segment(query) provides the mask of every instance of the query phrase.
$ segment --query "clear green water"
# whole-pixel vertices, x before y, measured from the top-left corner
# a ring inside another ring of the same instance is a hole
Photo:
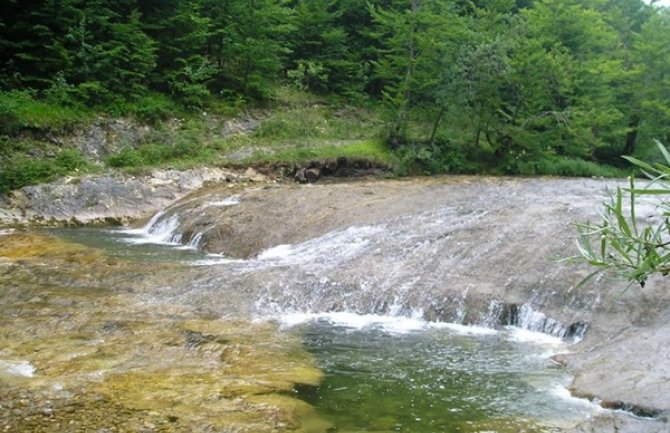
[[[354,318],[354,328],[345,322],[317,320],[292,327],[289,332],[299,333],[307,349],[315,355],[319,366],[325,373],[325,380],[318,388],[305,387],[298,390],[297,395],[317,408],[318,413],[333,425],[332,432],[481,433],[558,433],[593,414],[595,407],[586,401],[569,398],[565,387],[570,381],[570,375],[550,360],[550,355],[568,348],[557,340],[524,334],[518,330],[504,330],[499,332],[469,333],[473,329],[443,326],[429,326],[422,322],[412,322],[408,329],[402,319],[381,318],[382,325],[362,316],[349,315],[348,319]],[[138,233],[115,229],[84,228],[49,229],[49,233],[71,241],[102,249],[112,256],[136,261],[196,263],[208,260],[212,257],[196,250],[165,244],[137,243]],[[216,268],[219,273],[232,272],[237,265],[233,261],[226,267]]]
[[[139,235],[137,230],[130,230],[119,228],[98,228],[79,227],[75,228],[55,228],[45,229],[44,232],[72,242],[95,248],[103,249],[109,256],[117,258],[143,262],[196,263],[202,260],[211,259],[212,256],[196,249],[162,243],[153,243]]]
[[[426,329],[402,333],[390,332],[374,326],[361,329],[353,329],[321,321],[300,326],[306,346],[317,357],[319,365],[327,375],[321,387],[300,389],[299,396],[317,407],[319,412],[332,422],[337,432],[410,432],[414,433],[499,432],[553,432],[588,416],[594,409],[589,403],[565,396],[564,386],[570,377],[549,359],[548,354],[559,347],[557,343],[537,343],[515,341],[515,331],[505,331],[488,335],[465,335],[450,329]]]

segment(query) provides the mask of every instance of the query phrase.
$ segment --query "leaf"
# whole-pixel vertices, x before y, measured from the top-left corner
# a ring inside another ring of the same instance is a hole
[[[664,145],[658,140],[654,140],[656,144],[660,150],[664,157],[667,163],[670,164],[670,154]]]
[[[636,158],[629,156],[625,156],[621,157],[623,158],[636,166],[637,166],[651,172],[657,171],[657,170],[647,163]]]

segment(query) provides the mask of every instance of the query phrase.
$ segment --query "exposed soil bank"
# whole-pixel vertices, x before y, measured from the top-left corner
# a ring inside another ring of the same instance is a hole
[[[517,179],[460,177],[388,181],[364,181],[317,185],[273,184],[259,178],[253,187],[245,188],[213,183],[202,189],[174,188],[174,195],[153,198],[151,188],[141,197],[114,196],[116,205],[94,207],[94,213],[79,205],[56,212],[40,194],[27,198],[17,223],[37,218],[86,221],[105,220],[108,211],[115,218],[147,216],[180,195],[189,194],[167,210],[179,217],[184,243],[200,233],[204,250],[243,258],[254,257],[266,249],[284,244],[296,244],[351,227],[380,226],[378,233],[404,237],[403,250],[393,250],[395,238],[381,244],[382,251],[347,262],[345,267],[327,269],[329,279],[338,283],[318,301],[337,309],[340,288],[350,295],[363,297],[361,282],[378,282],[380,287],[396,287],[403,282],[412,282],[408,302],[425,307],[426,317],[471,323],[484,322],[493,300],[503,306],[494,316],[501,321],[512,306],[527,303],[563,324],[589,323],[587,337],[559,359],[576,373],[571,389],[574,394],[600,400],[606,406],[656,418],[648,421],[617,412],[607,413],[578,427],[575,432],[660,432],[669,430],[667,418],[670,413],[670,324],[670,296],[665,279],[654,279],[642,290],[605,277],[584,288],[574,289],[590,268],[555,260],[574,254],[575,231],[571,223],[595,218],[605,188],[616,186],[617,182],[587,179]],[[310,291],[319,281],[307,271],[295,277],[296,296],[310,299]],[[238,298],[225,300],[238,303],[240,312],[250,311],[259,290],[249,285]],[[186,301],[216,309],[216,300],[195,294]],[[238,194],[240,203],[230,207],[210,204]],[[278,268],[264,275],[266,282],[285,277]],[[431,223],[431,231],[424,237],[414,225]],[[654,210],[650,207],[637,213],[643,221]],[[168,303],[181,297],[162,293]],[[435,231],[435,224],[444,224],[442,232]],[[73,198],[81,190],[73,184]],[[369,296],[376,298],[382,294],[373,291]]]

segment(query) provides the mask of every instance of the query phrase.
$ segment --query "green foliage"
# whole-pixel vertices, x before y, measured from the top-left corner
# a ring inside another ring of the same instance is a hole
[[[528,176],[533,175],[563,176],[570,177],[596,177],[619,178],[624,177],[626,172],[623,170],[615,167],[575,158],[552,156],[539,157],[531,161],[518,160],[514,163],[509,163],[505,168],[505,173]]]
[[[323,64],[317,62],[307,61],[299,61],[295,69],[287,71],[287,77],[294,86],[300,90],[307,91],[324,91],[328,86],[328,75]]]
[[[151,1],[49,0],[19,3],[12,0],[0,10],[0,127],[3,134],[18,135],[23,129],[61,130],[94,117],[92,112],[133,117],[153,125],[172,117],[188,117],[197,112],[238,112],[264,104],[271,107],[277,98],[289,105],[283,82],[327,100],[383,106],[386,126],[363,116],[358,125],[317,101],[311,107],[289,106],[285,113],[273,113],[255,137],[263,144],[273,141],[312,145],[315,140],[346,140],[386,136],[408,172],[483,171],[514,173],[589,174],[601,172],[591,162],[613,163],[624,154],[650,158],[652,136],[670,142],[670,9],[651,6],[640,0],[512,0],[447,2],[440,0],[174,0]],[[143,159],[175,162],[175,156],[128,155],[130,165],[143,164]],[[313,98],[293,91],[292,98]]]
[[[338,145],[324,145],[314,146],[304,145],[283,149],[269,153],[261,152],[256,154],[249,158],[246,162],[260,163],[265,162],[281,162],[304,163],[311,160],[342,157],[370,160],[389,165],[393,164],[394,156],[382,140],[364,140]]]
[[[115,104],[107,106],[104,111],[114,116],[128,116],[145,123],[157,125],[161,122],[182,114],[183,110],[175,101],[163,94],[155,92],[150,92],[143,96],[129,101],[120,101]]]
[[[619,188],[603,206],[601,213],[602,221],[596,224],[586,223],[577,225],[580,236],[577,246],[581,255],[580,258],[596,268],[595,274],[609,270],[613,271],[627,279],[638,283],[643,287],[650,276],[657,273],[664,275],[670,274],[670,203],[664,198],[670,195],[670,154],[661,143],[656,142],[665,160],[663,164],[652,165],[631,157],[626,158],[652,180],[643,187],[638,187],[631,176],[630,188]],[[659,198],[655,204],[655,213],[652,218],[646,215],[647,222],[642,224],[637,216],[641,206],[638,198],[648,196]]]
[[[62,149],[55,157],[49,158],[37,158],[33,156],[25,154],[15,154],[10,157],[0,157],[0,192],[6,192],[26,186],[48,181],[50,181],[57,177],[69,174],[73,172],[86,170],[89,168],[89,164],[80,152],[74,149]]]
[[[137,148],[126,147],[119,152],[109,157],[106,161],[107,165],[118,168],[131,167],[157,166],[169,162],[181,159],[187,159],[192,158],[199,154],[202,148],[195,140],[182,139],[172,144],[167,144],[150,143],[142,145]]]
[[[262,142],[272,142],[280,144],[297,143],[309,143],[314,141],[333,140],[352,140],[377,137],[381,135],[382,126],[375,111],[361,108],[354,108],[348,105],[331,104],[304,96],[307,99],[300,100],[300,93],[291,92],[289,98],[294,101],[295,105],[274,111],[270,117],[263,121],[254,136]]]
[[[399,176],[416,175],[430,175],[444,173],[473,173],[486,171],[486,167],[480,163],[472,162],[477,160],[474,156],[469,154],[468,149],[443,137],[439,137],[432,145],[421,143],[413,143],[395,150],[394,173]]]
[[[24,90],[14,90],[0,93],[0,133],[10,135],[24,129],[61,130],[87,120],[89,114],[82,110],[74,107],[69,107],[60,103],[37,99],[34,91]]]

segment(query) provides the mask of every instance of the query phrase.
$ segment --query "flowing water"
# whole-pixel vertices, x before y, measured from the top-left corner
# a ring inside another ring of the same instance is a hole
[[[571,398],[565,387],[570,381],[570,375],[551,360],[551,355],[569,350],[569,344],[560,338],[512,326],[492,328],[427,321],[421,311],[391,304],[379,315],[337,308],[330,312],[320,313],[308,308],[301,311],[294,299],[282,306],[273,298],[269,301],[267,289],[248,296],[258,296],[254,320],[278,322],[285,333],[301,340],[325,376],[320,384],[297,381],[295,396],[313,406],[320,421],[312,431],[436,433],[513,432],[560,432],[600,410],[590,402]],[[377,243],[384,230],[383,226],[353,227],[298,245],[282,245],[265,251],[250,260],[232,260],[198,251],[196,242],[181,244],[176,217],[160,213],[140,230],[84,228],[48,230],[51,234],[66,240],[102,249],[111,257],[146,264],[174,263],[186,266],[184,272],[193,271],[192,287],[180,287],[182,291],[205,286],[216,305],[226,299],[227,284],[236,285],[243,281],[268,284],[267,278],[287,275],[299,269],[307,273],[321,270],[325,273]],[[566,337],[566,328],[525,304],[516,310],[516,324]],[[28,371],[29,364],[14,363],[4,370]],[[339,253],[328,266],[323,258],[330,255],[335,245]],[[313,280],[332,288],[317,274]]]
[[[341,431],[373,432],[388,431],[424,433],[489,432],[554,432],[571,425],[577,420],[586,418],[598,410],[592,403],[570,397],[565,388],[570,377],[549,359],[550,355],[568,348],[560,339],[515,328],[496,331],[485,328],[439,323],[429,323],[416,319],[342,314],[302,317],[310,320],[291,329],[300,332],[307,348],[317,357],[318,364],[326,374],[320,387],[300,389],[300,396],[317,408],[320,413]],[[289,322],[296,320],[293,316],[284,319]]]

